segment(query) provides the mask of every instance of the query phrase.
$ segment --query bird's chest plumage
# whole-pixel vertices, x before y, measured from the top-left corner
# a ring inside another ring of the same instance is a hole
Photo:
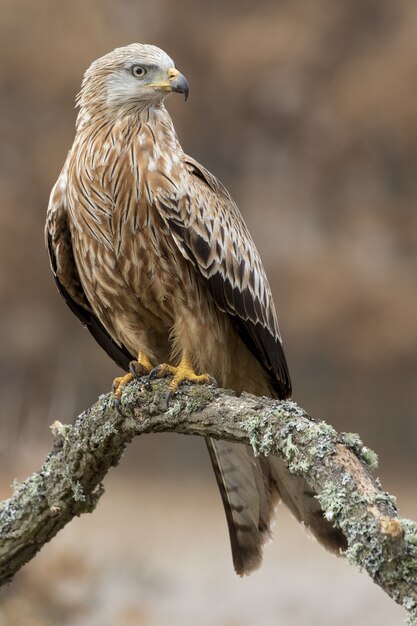
[[[67,200],[74,254],[81,281],[89,301],[94,303],[95,312],[113,336],[130,335],[140,332],[148,334],[165,329],[167,334],[175,319],[176,308],[186,301],[190,306],[196,292],[196,276],[178,250],[169,227],[158,211],[158,203],[177,203],[181,195],[181,163],[175,153],[162,147],[153,129],[121,128],[109,135],[105,142],[81,140],[69,162],[68,173]],[[131,344],[132,340],[125,337],[125,341]]]

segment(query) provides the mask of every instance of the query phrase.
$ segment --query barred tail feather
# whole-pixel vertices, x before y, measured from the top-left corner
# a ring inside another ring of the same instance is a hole
[[[277,492],[272,490],[269,481],[268,472],[263,471],[265,459],[255,458],[250,446],[206,439],[207,445],[224,506],[229,531],[234,567],[237,574],[242,575],[249,574],[260,566],[262,559],[262,546],[270,537],[270,530],[271,518],[275,504],[278,498]]]

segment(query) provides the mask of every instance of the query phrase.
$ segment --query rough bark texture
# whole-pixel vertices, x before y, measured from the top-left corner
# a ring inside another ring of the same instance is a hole
[[[167,386],[166,381],[155,381],[150,389],[141,380],[127,386],[122,397],[122,414],[115,409],[112,394],[101,396],[97,403],[81,415],[73,426],[54,423],[51,428],[54,439],[54,447],[40,470],[22,483],[15,485],[14,496],[0,504],[0,585],[8,582],[21,567],[75,515],[92,511],[103,492],[101,481],[111,466],[117,465],[125,447],[135,436],[152,432],[173,431],[184,434],[209,436],[215,438],[251,444],[256,454],[276,454],[281,456],[291,472],[303,475],[317,495],[327,519],[333,522],[346,536],[348,548],[345,554],[349,561],[366,570],[376,583],[397,602],[410,611],[410,623],[417,624],[417,524],[398,517],[394,498],[382,490],[379,482],[369,474],[376,466],[376,455],[362,444],[358,434],[339,434],[330,426],[309,416],[293,402],[282,402],[243,394],[238,398],[231,392],[204,386],[184,386],[173,399],[167,411],[165,401]]]

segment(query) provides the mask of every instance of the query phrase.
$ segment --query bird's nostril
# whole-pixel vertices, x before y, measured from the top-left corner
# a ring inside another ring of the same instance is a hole
[[[172,68],[168,70],[168,75],[169,79],[174,79],[179,76],[179,72],[177,69],[173,68]]]

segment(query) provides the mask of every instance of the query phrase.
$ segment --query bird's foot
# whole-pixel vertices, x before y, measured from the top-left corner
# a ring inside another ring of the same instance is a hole
[[[116,407],[120,410],[121,404],[121,396],[126,385],[132,381],[150,373],[154,367],[149,358],[143,353],[139,352],[137,361],[130,361],[129,368],[130,371],[123,376],[115,378],[113,382],[113,393]]]
[[[120,413],[121,411],[121,397],[123,390],[128,383],[135,379],[135,376],[130,372],[129,372],[123,376],[115,378],[113,382],[113,390],[114,402],[115,406]]]
[[[153,368],[149,375],[149,380],[156,378],[161,378],[172,375],[173,378],[169,386],[169,390],[166,397],[167,406],[172,397],[183,382],[188,381],[197,384],[212,384],[217,385],[216,380],[208,374],[204,374],[200,375],[196,374],[188,357],[184,355],[181,360],[180,364],[178,366],[174,366],[164,363]]]
[[[154,367],[148,356],[141,352],[139,352],[137,361],[131,361],[129,365],[129,370],[137,380],[138,379],[146,375],[150,374]]]

